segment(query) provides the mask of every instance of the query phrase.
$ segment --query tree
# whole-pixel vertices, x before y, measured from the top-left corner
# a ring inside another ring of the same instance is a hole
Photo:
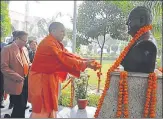
[[[6,1],[1,1],[1,41],[3,41],[5,37],[6,37],[11,34],[11,24],[10,20],[8,7],[8,3],[4,2]]]
[[[79,7],[77,21],[77,31],[82,34],[82,35],[92,39],[91,41],[97,42],[98,43],[100,48],[101,48],[101,58],[100,62],[102,63],[102,60],[103,48],[106,41],[106,34],[110,34],[111,37],[115,39],[125,40],[127,39],[124,31],[125,31],[126,27],[125,26],[124,15],[123,17],[122,13],[114,4],[105,2],[103,1],[92,1],[94,2],[88,1],[86,1],[80,6]],[[99,40],[99,36],[103,36],[103,40],[101,43]]]
[[[100,64],[102,64],[103,50],[106,40],[106,35],[109,34],[112,38],[122,40],[126,40],[127,38],[125,32],[124,32],[126,28],[125,25],[125,18],[122,13],[120,9],[117,8],[115,4],[104,2],[106,1],[92,1],[94,2],[88,1],[86,1],[80,6],[79,7],[77,21],[77,31],[88,39],[91,38],[92,40],[90,41],[94,41],[98,43],[98,44],[101,49]],[[99,36],[103,36],[103,40],[99,41]],[[99,90],[99,87],[98,88]]]

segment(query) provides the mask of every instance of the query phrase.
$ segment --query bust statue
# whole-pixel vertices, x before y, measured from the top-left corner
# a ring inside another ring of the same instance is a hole
[[[124,68],[125,71],[132,72],[136,72],[149,73],[154,72],[157,50],[156,40],[154,38],[151,32],[152,31],[149,31],[141,36],[130,49],[129,51],[121,63],[121,64]],[[143,6],[138,6],[131,11],[129,15],[128,20],[126,24],[128,27],[128,34],[129,34],[133,37],[140,28],[144,26],[149,25],[152,23],[152,16],[150,10]]]

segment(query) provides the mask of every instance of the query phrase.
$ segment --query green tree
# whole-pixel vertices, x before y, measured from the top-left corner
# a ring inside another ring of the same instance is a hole
[[[4,2],[6,1],[1,1],[1,41],[3,41],[5,37],[6,37],[11,34],[11,24],[10,20],[8,7],[8,3]]]
[[[77,31],[81,34],[88,39],[91,38],[92,40],[90,41],[94,41],[94,40],[98,43],[100,48],[101,48],[101,58],[100,62],[102,65],[102,57],[104,45],[106,41],[106,35],[109,34],[110,34],[111,37],[115,39],[126,40],[127,38],[125,32],[124,32],[126,28],[125,25],[125,18],[122,13],[120,9],[110,2],[110,4],[108,1],[108,3],[104,1],[92,1],[94,2],[88,1],[84,1],[79,7],[77,21]],[[103,36],[103,40],[101,41],[99,41],[99,36]]]

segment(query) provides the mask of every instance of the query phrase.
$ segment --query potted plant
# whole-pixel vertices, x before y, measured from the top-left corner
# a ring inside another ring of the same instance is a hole
[[[89,78],[86,72],[82,72],[80,76],[80,78],[75,78],[74,82],[75,90],[75,96],[77,100],[77,104],[79,109],[85,109],[88,103],[87,96],[88,81]]]

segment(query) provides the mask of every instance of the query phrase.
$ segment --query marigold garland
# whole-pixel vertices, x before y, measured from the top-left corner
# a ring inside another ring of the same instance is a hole
[[[157,97],[157,77],[155,73],[150,73],[149,76],[148,82],[148,86],[146,94],[146,100],[144,108],[144,118],[147,118],[149,114],[150,119],[151,118],[155,118],[156,116],[156,111]]]
[[[122,99],[123,95],[122,97],[123,91],[123,79],[122,74],[121,72],[119,83],[119,89],[118,98],[117,107],[116,118],[120,118],[122,114]]]
[[[122,112],[123,110],[124,117],[127,118],[129,117],[128,102],[128,84],[127,79],[128,73],[125,71],[124,71],[120,73],[119,88],[118,98],[117,109],[116,118],[120,118],[122,114]],[[123,108],[122,105],[123,107],[124,105],[124,110],[121,109]]]
[[[70,103],[70,107],[73,107],[73,103],[74,93],[74,84],[72,79],[71,82],[71,96]]]
[[[145,26],[139,29],[141,30],[137,31],[136,35],[132,38],[128,44],[120,54],[119,56],[114,63],[108,70],[107,74],[107,78],[105,82],[105,86],[101,97],[100,97],[96,111],[94,117],[97,118],[99,114],[100,110],[102,106],[103,100],[104,102],[104,96],[105,98],[108,88],[109,90],[110,82],[110,73],[114,71],[120,64],[121,62],[124,58],[130,49],[131,47],[139,38],[140,37],[145,33],[152,29],[152,25],[149,25]]]
[[[99,63],[94,60],[91,64],[91,66],[95,67],[94,71],[96,71],[96,70],[101,68],[101,67],[100,63]]]
[[[103,74],[101,72],[97,72],[97,76],[99,77]]]
[[[98,82],[98,88],[97,88],[99,92],[100,87],[101,77],[102,73],[100,68],[100,70],[101,71],[97,72]]]
[[[124,117],[127,118],[129,117],[128,102],[129,102],[128,99],[129,99],[128,96],[128,83],[127,78],[128,74],[125,70],[123,73],[123,102],[124,106],[124,110],[123,114],[124,112]]]
[[[68,82],[65,84],[61,90],[65,89],[69,84],[70,83],[72,79],[70,78]]]
[[[74,86],[72,78],[70,78],[66,84],[65,84],[61,90],[65,89],[71,82],[71,94],[70,103],[69,107],[73,107],[73,103],[74,91]]]

